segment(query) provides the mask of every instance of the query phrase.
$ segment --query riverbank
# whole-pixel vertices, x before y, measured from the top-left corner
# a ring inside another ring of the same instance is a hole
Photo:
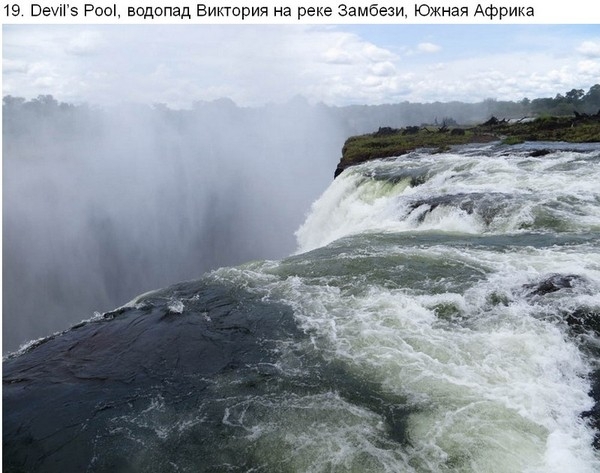
[[[578,143],[591,142],[600,142],[600,111],[594,115],[576,113],[572,116],[547,116],[534,119],[508,120],[499,120],[494,117],[484,123],[470,127],[448,126],[411,126],[399,129],[382,126],[377,132],[348,138],[343,146],[341,159],[335,171],[335,178],[346,168],[369,160],[402,155],[417,149],[430,149],[434,152],[443,152],[449,150],[451,146],[486,142],[501,141],[507,144],[516,144],[528,141],[557,141]]]

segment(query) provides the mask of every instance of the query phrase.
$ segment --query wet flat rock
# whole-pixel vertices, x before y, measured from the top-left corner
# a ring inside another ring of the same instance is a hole
[[[179,286],[168,295],[158,294],[145,300],[135,308],[127,308],[105,315],[104,319],[84,324],[39,343],[23,354],[6,359],[3,364],[3,422],[4,472],[33,471],[94,471],[127,470],[124,451],[94,466],[94,458],[99,456],[100,446],[111,445],[110,438],[119,439],[119,435],[111,435],[112,419],[142,411],[157,397],[180,410],[195,410],[209,394],[214,378],[235,370],[239,379],[252,375],[252,367],[273,361],[273,340],[289,337],[295,329],[289,311],[279,306],[261,303],[218,287],[192,288],[202,297],[190,298],[185,309],[173,302],[173,295],[179,300],[191,295],[191,287]]]

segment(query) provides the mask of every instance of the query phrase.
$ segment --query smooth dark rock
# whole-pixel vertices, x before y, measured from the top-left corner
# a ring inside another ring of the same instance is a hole
[[[524,287],[530,296],[541,296],[564,289],[572,288],[576,285],[585,283],[585,279],[581,276],[574,274],[569,274],[565,275],[559,274],[553,274],[538,282],[524,285]]]
[[[145,410],[155,399],[161,399],[175,415],[196,410],[205,402],[226,393],[213,391],[215,379],[234,371],[239,382],[255,377],[259,366],[275,362],[276,341],[301,336],[287,307],[258,302],[242,291],[214,285],[188,283],[152,295],[144,299],[138,308],[126,308],[108,314],[101,320],[83,324],[41,342],[23,354],[6,359],[3,364],[3,468],[5,472],[128,471],[133,468],[130,459],[132,442],[116,426],[115,421]],[[219,423],[223,412],[214,412],[207,422]],[[183,313],[177,313],[174,301],[184,298]],[[141,431],[130,435],[143,435]]]
[[[336,178],[349,166],[342,164],[341,160],[340,162],[337,166],[334,173],[334,179]]]
[[[553,151],[546,149],[538,149],[540,150],[535,150],[530,153],[529,156],[532,157],[539,157],[547,155],[551,153]]]

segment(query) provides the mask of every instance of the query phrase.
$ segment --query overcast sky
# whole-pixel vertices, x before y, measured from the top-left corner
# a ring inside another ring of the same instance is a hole
[[[123,102],[164,103],[174,108],[188,108],[193,101],[228,97],[242,106],[284,102],[298,94],[312,101],[333,105],[393,103],[402,101],[425,102],[459,100],[473,102],[489,98],[512,100],[552,96],[575,88],[587,90],[600,80],[600,25],[342,25],[336,26],[249,25],[3,25],[3,94],[31,98],[48,93],[62,101],[103,105]]]

